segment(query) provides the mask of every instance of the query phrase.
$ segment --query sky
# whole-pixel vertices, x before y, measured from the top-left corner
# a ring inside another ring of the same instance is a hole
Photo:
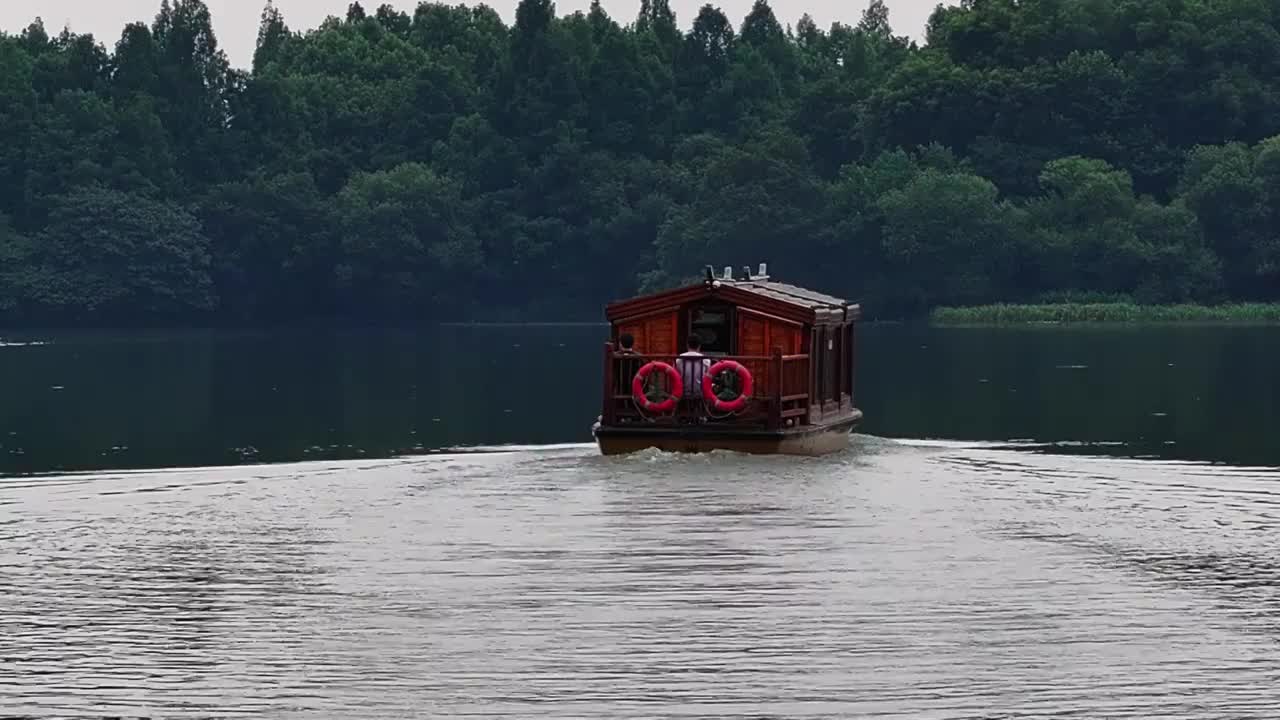
[[[39,15],[52,35],[67,25],[76,33],[89,33],[112,49],[125,24],[140,20],[150,23],[160,5],[160,0],[0,0],[0,31],[19,32]],[[251,61],[264,0],[205,0],[211,11],[217,40],[235,67],[248,67]],[[833,22],[856,23],[866,5],[865,0],[773,0],[771,4],[780,22],[793,24],[807,11],[824,30]],[[295,31],[314,28],[328,15],[344,16],[350,0],[274,0],[290,28]],[[921,39],[926,20],[939,0],[886,0],[895,34]],[[601,0],[603,8],[617,21],[624,24],[633,20],[639,8],[640,0]],[[680,26],[686,30],[705,0],[670,0]],[[749,10],[753,0],[709,0],[721,8],[735,25],[739,25]],[[488,4],[495,8],[508,24],[513,22],[517,0],[489,0]],[[564,15],[589,8],[590,0],[556,0],[557,14]],[[396,0],[390,3],[398,9],[411,14],[418,0]],[[365,0],[361,3],[371,12],[386,0]],[[452,5],[461,0],[445,0]]]

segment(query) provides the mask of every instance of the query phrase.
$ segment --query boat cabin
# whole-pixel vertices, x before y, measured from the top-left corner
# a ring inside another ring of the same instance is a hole
[[[745,268],[735,276],[730,267],[717,277],[709,265],[701,282],[608,304],[606,312],[611,334],[604,353],[604,401],[599,425],[601,429],[685,427],[691,430],[755,430],[776,432],[836,424],[860,413],[854,406],[855,328],[861,308],[837,297],[772,280],[763,263],[756,274]],[[711,362],[713,397],[689,397],[689,392],[666,366],[685,368],[677,360],[691,334],[701,339],[700,351]],[[621,352],[617,341],[626,333],[634,339],[634,354]]]

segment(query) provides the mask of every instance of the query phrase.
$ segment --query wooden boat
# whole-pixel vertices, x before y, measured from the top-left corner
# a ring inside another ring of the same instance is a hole
[[[860,317],[860,307],[833,296],[769,279],[763,263],[755,275],[746,267],[736,278],[729,267],[717,278],[709,265],[702,282],[612,303],[605,308],[611,335],[604,348],[603,408],[592,432],[603,455],[623,454],[650,448],[676,452],[702,452],[719,449],[751,453],[819,455],[842,450],[864,415],[854,404],[855,326]],[[681,356],[691,335],[698,337],[705,360]],[[633,352],[623,352],[618,340],[626,334],[634,339]]]

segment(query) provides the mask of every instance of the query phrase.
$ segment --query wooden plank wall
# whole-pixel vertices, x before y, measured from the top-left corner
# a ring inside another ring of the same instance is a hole
[[[737,354],[752,356],[771,356],[775,348],[780,348],[784,355],[801,354],[801,327],[792,323],[739,309],[739,329]]]
[[[635,349],[641,354],[664,355],[678,354],[682,349],[678,343],[677,335],[677,312],[671,311],[643,318],[625,321],[618,328],[619,335],[625,333],[631,333],[635,340]]]
[[[801,326],[779,319],[738,308],[738,340],[737,354],[751,356],[772,356],[775,348],[780,349],[784,355],[792,355],[801,353]],[[771,393],[775,387],[774,368],[767,363],[756,376],[757,394]]]

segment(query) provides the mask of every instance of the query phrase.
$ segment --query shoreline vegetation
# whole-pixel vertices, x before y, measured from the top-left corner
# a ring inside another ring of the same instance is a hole
[[[1161,305],[1148,305],[1124,302],[1096,302],[1090,303],[998,304],[962,307],[940,307],[933,310],[929,317],[930,324],[944,326],[1022,324],[1168,323],[1280,323],[1280,303],[1235,303],[1216,305],[1183,304]]]
[[[1250,318],[1254,309],[1187,311],[1187,306],[1280,302],[1280,12],[1269,4],[1209,0],[1129,0],[1119,3],[993,0],[935,7],[921,42],[893,31],[885,0],[868,0],[856,25],[779,18],[766,0],[733,18],[711,3],[677,18],[669,0],[639,0],[625,16],[611,17],[598,1],[574,13],[550,0],[518,0],[513,23],[488,6],[414,0],[350,6],[311,29],[290,28],[280,8],[265,0],[251,67],[235,68],[219,47],[214,16],[205,0],[154,0],[156,12],[102,38],[47,26],[37,18],[17,32],[0,32],[0,325],[15,327],[262,325],[335,322],[395,327],[454,321],[594,320],[607,302],[676,284],[704,268],[769,263],[775,278],[860,301],[873,318],[922,320],[934,309],[1005,303],[1132,301],[1159,309],[1021,310],[1030,318]],[[1005,319],[1014,311],[984,310],[969,316]]]

